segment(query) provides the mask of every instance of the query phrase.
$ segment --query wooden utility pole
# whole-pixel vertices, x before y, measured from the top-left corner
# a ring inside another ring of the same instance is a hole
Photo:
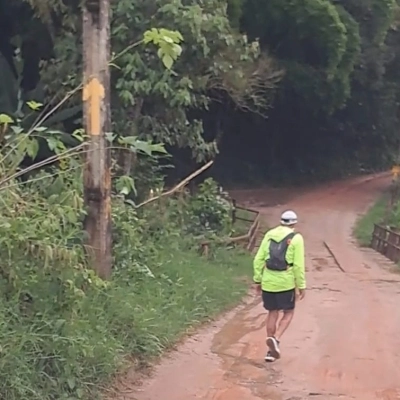
[[[91,258],[93,268],[101,278],[106,279],[110,277],[112,264],[111,243],[111,189],[110,154],[109,145],[106,139],[106,133],[111,131],[110,98],[109,92],[110,88],[109,59],[110,55],[110,0],[83,0],[83,85],[84,127],[89,137],[88,150],[85,157],[84,176],[84,197],[87,215],[85,221],[85,229],[88,235],[87,244],[88,252]]]

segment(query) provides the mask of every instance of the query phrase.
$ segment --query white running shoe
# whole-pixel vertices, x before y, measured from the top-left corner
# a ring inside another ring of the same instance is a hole
[[[265,357],[265,361],[268,362],[273,362],[277,359],[276,358],[272,356],[270,351],[268,351]]]
[[[272,357],[276,358],[274,359],[279,359],[281,355],[280,352],[279,345],[279,341],[274,337],[268,337],[266,341],[266,343],[269,349],[269,351]]]

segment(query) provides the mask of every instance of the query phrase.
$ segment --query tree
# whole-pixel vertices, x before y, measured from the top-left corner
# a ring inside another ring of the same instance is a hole
[[[188,147],[199,161],[216,153],[215,143],[203,141],[202,121],[189,118],[188,111],[207,108],[212,100],[210,94],[214,96],[224,91],[239,108],[258,109],[264,108],[266,98],[262,92],[270,90],[279,77],[269,57],[261,56],[256,43],[248,43],[246,38],[232,30],[226,14],[226,5],[216,0],[211,0],[187,4],[179,0],[170,1],[162,0],[123,0],[114,4],[112,26],[112,49],[117,59],[113,60],[112,89],[114,131],[162,141],[172,146]],[[71,0],[61,5],[56,1],[44,2],[36,0],[29,2],[41,22],[52,35],[53,42],[48,51],[53,54],[51,58],[42,62],[41,82],[46,94],[46,103],[55,97],[59,98],[79,84],[81,63],[80,32],[77,4]],[[158,58],[149,48],[137,44],[144,32],[154,25],[181,32],[185,38],[183,55],[172,70],[165,71]],[[56,80],[61,85],[53,85]]]
[[[245,0],[241,12],[241,30],[252,38],[259,37],[262,50],[275,57],[279,66],[285,69],[285,76],[278,88],[273,108],[269,110],[267,120],[247,116],[242,133],[237,133],[237,143],[257,142],[257,150],[250,144],[247,151],[241,145],[240,154],[249,153],[248,162],[259,162],[258,169],[263,178],[285,180],[284,171],[289,169],[288,176],[303,176],[345,173],[362,168],[384,167],[390,160],[396,143],[398,119],[397,115],[399,86],[398,78],[394,76],[397,49],[393,45],[397,33],[395,29],[396,0],[333,1],[325,0],[293,0],[282,2],[271,0]],[[232,126],[238,129],[244,116],[233,116]],[[222,151],[233,153],[234,149],[227,145]],[[246,137],[246,142],[239,138]]]
[[[327,0],[292,0],[283,2],[276,0],[247,0],[244,4],[242,27],[251,37],[259,37],[262,48],[266,49],[279,59],[286,72],[284,86],[288,86],[302,101],[306,101],[313,110],[331,112],[343,105],[350,95],[350,86],[349,79],[360,50],[360,39],[357,25],[349,13],[342,7],[336,6]]]

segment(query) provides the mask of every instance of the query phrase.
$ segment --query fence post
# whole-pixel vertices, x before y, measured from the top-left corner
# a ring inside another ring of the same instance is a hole
[[[232,199],[232,206],[233,204],[232,213],[232,226],[236,221],[236,200],[234,199]]]

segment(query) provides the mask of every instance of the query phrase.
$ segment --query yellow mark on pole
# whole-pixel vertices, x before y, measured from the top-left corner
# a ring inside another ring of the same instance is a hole
[[[400,174],[400,166],[398,165],[396,165],[392,167],[392,173],[395,178],[397,178]]]
[[[94,77],[84,86],[83,91],[83,102],[89,101],[88,117],[88,133],[92,136],[100,136],[101,124],[100,114],[101,112],[101,100],[105,97],[105,92],[104,87],[96,77]]]

